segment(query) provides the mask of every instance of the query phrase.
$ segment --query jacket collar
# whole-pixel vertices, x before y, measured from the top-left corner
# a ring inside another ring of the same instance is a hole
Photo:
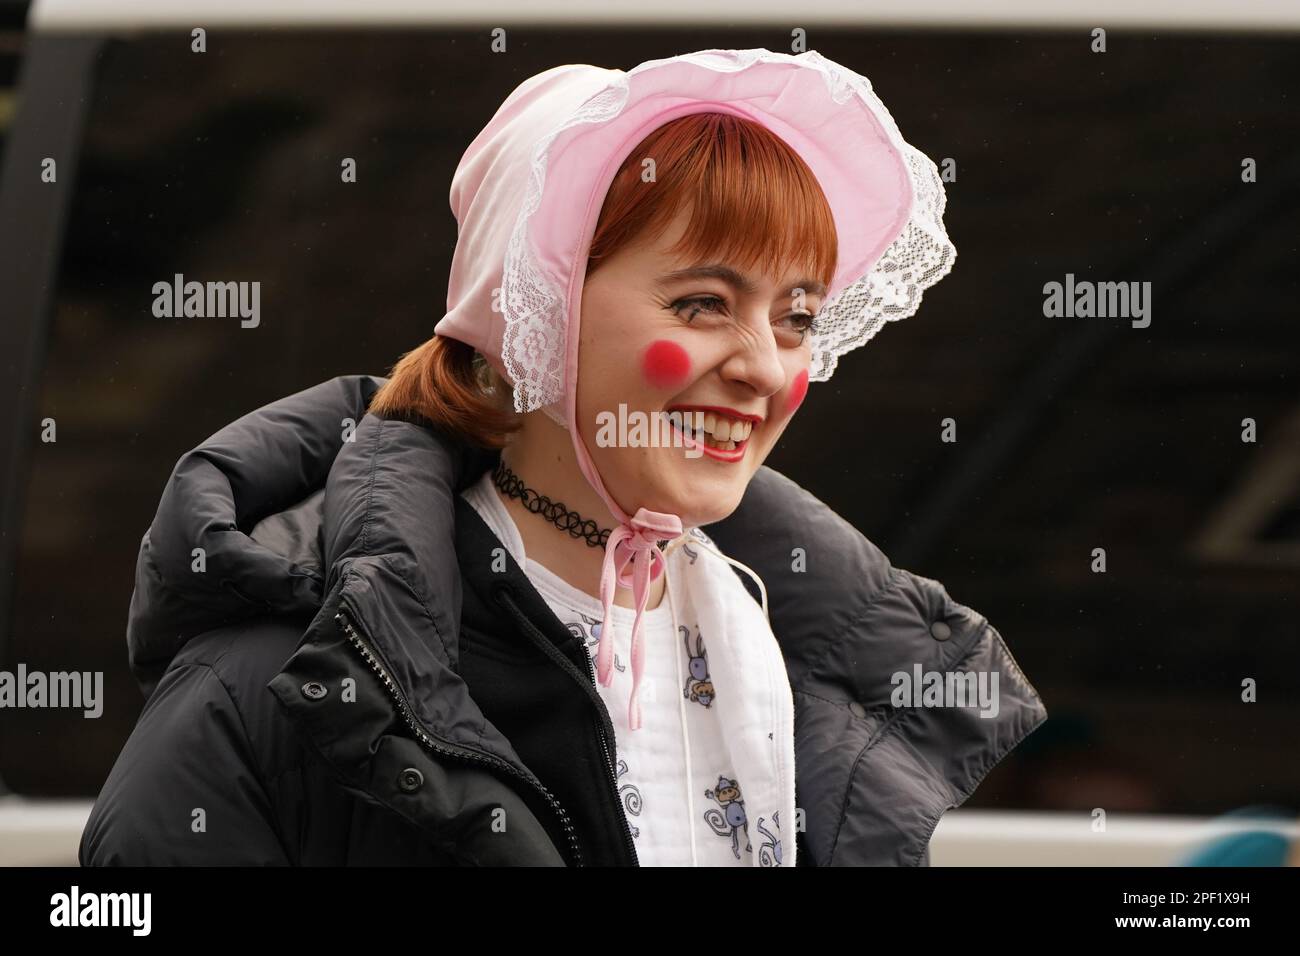
[[[468,539],[457,535],[455,499],[461,489],[480,477],[496,456],[452,441],[424,425],[366,415],[358,426],[354,438],[341,449],[330,472],[322,505],[321,546],[326,569],[327,606],[335,597],[364,638],[375,646],[406,700],[416,721],[441,741],[505,761],[522,773],[529,773],[507,740],[487,722],[458,674],[463,578],[461,564],[474,559],[457,551]]]

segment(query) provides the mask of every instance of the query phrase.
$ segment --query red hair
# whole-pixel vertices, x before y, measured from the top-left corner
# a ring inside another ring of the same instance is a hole
[[[656,128],[625,159],[606,194],[589,253],[587,274],[637,238],[659,236],[682,208],[690,209],[688,227],[670,253],[689,261],[726,261],[742,271],[758,268],[771,275],[794,266],[830,285],[839,252],[832,211],[812,171],[791,147],[761,124],[730,114],[707,112],[684,116]],[[469,345],[436,335],[398,359],[387,382],[373,398],[369,411],[381,416],[423,420],[481,448],[502,448],[522,422],[513,408],[509,385]],[[646,160],[653,160],[653,178],[645,180]]]

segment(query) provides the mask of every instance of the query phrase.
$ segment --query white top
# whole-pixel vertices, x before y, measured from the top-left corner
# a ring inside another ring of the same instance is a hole
[[[628,727],[627,704],[631,689],[630,634],[635,611],[616,605],[610,609],[615,621],[614,676],[610,687],[595,684],[615,730],[618,787],[641,866],[686,865],[754,865],[752,823],[748,827],[714,696],[705,644],[686,590],[674,588],[675,607],[670,607],[668,596],[642,616],[645,668],[640,687],[643,726],[634,732]],[[515,560],[561,622],[585,642],[594,667],[600,631],[601,602],[526,556],[518,528],[495,488],[490,470],[463,494]],[[682,547],[669,555],[668,586],[673,588],[675,576],[695,574],[696,560]],[[674,634],[673,610],[679,621]]]

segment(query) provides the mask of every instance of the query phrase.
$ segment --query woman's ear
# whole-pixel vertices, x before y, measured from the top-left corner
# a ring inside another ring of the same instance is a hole
[[[513,387],[481,353],[475,352],[474,362],[477,378],[485,394],[497,400],[501,407],[505,409],[513,409],[514,405]]]

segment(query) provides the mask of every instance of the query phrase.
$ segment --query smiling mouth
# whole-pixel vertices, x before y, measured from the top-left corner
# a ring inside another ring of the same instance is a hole
[[[687,447],[697,447],[712,458],[733,463],[742,459],[753,431],[761,422],[737,418],[714,410],[675,405],[662,413],[676,431],[682,435]]]

